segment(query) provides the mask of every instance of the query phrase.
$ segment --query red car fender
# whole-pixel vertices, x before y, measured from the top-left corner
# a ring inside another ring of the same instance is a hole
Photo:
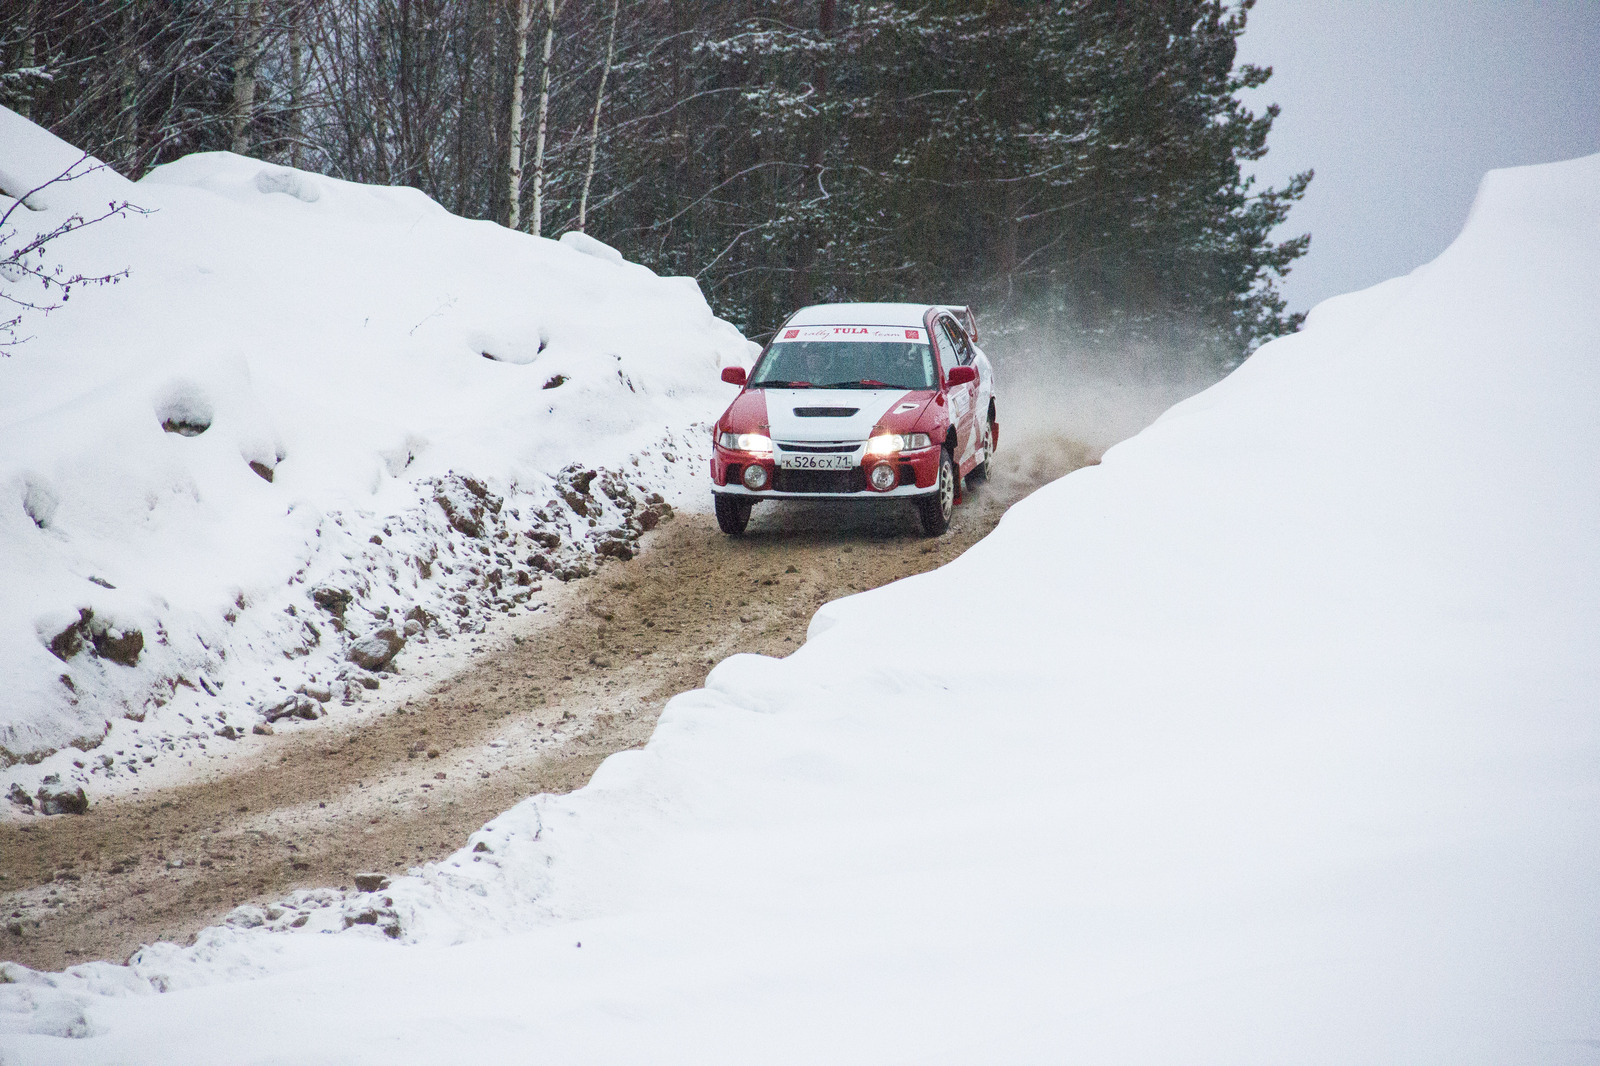
[[[760,389],[742,389],[713,428],[714,446],[710,465],[713,484],[725,485],[723,451],[717,443],[722,433],[746,434],[751,433],[769,435],[770,427],[767,412],[765,391]]]

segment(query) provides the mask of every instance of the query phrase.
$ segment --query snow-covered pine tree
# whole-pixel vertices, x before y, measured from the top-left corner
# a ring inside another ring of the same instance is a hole
[[[1274,244],[1270,235],[1305,189],[1308,173],[1281,189],[1253,190],[1240,165],[1263,154],[1275,109],[1260,117],[1243,108],[1237,93],[1265,82],[1267,70],[1234,67],[1235,42],[1244,25],[1244,9],[1206,0],[1130,6],[1113,2],[1033,4],[950,2],[908,12],[892,4],[863,12],[857,68],[874,84],[861,95],[853,161],[884,179],[874,184],[880,210],[904,239],[898,255],[917,285],[966,296],[996,310],[1053,314],[1085,330],[1206,344],[1227,364],[1269,336],[1294,328],[1272,283],[1307,246],[1304,238]]]
[[[1274,285],[1307,244],[1271,238],[1310,175],[1276,189],[1254,189],[1241,168],[1264,153],[1274,113],[1250,114],[1238,94],[1265,81],[1268,71],[1234,65],[1249,0],[1195,0],[632,0],[578,5],[558,22],[548,0],[521,8],[543,12],[541,79],[531,187],[520,178],[527,131],[513,97],[526,86],[529,27],[513,0],[21,0],[23,18],[0,26],[0,97],[133,176],[186,151],[230,146],[238,117],[247,113],[249,151],[355,180],[415,185],[461,215],[515,219],[532,193],[541,232],[579,224],[663,272],[696,275],[717,309],[760,337],[799,302],[857,298],[953,298],[1054,317],[1081,330],[1208,345],[1224,364],[1292,325]],[[260,13],[259,45],[242,47],[255,16]],[[244,91],[253,55],[256,88]]]

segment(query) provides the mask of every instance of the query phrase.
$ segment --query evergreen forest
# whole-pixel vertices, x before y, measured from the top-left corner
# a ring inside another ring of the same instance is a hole
[[[454,212],[549,236],[580,228],[659,272],[696,276],[716,312],[762,340],[798,305],[834,300],[937,300],[975,304],[988,322],[1039,315],[1095,338],[1137,338],[1202,348],[1226,368],[1267,339],[1297,327],[1276,287],[1310,238],[1272,239],[1312,176],[1306,172],[1279,188],[1255,187],[1245,170],[1265,154],[1276,108],[1253,114],[1239,96],[1267,81],[1271,70],[1235,62],[1251,0],[271,0],[6,0],[0,28],[0,101],[134,178],[189,151],[230,150],[355,181],[416,186]]]

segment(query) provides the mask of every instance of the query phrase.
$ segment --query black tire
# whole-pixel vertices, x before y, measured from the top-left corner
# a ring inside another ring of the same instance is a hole
[[[957,471],[949,448],[941,449],[939,473],[935,491],[929,495],[917,497],[916,503],[924,533],[929,536],[939,536],[948,529],[957,489]]]
[[[753,501],[743,500],[727,494],[714,494],[715,511],[718,524],[722,532],[731,536],[739,536],[745,532],[753,507]]]

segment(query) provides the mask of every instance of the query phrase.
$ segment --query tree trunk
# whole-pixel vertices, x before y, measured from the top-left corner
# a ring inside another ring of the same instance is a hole
[[[531,0],[518,0],[518,15],[516,35],[516,53],[517,59],[512,87],[508,137],[508,198],[507,227],[517,229],[520,223],[520,195],[522,176],[523,85],[526,73],[527,51],[527,39],[531,24]]]
[[[1006,296],[1008,303],[1014,295],[1015,287],[1015,275],[1018,259],[1019,231],[1017,217],[1021,209],[1021,199],[1015,183],[1008,183],[1005,187],[1002,199],[1003,209],[998,257],[1001,274],[1006,284]]]
[[[809,305],[813,298],[816,251],[819,236],[809,223],[801,227],[798,240],[797,259],[791,279],[791,297],[795,307]],[[825,131],[818,121],[808,132],[808,181],[820,181],[825,159],[824,142]],[[831,37],[834,31],[836,14],[836,0],[821,0],[818,15],[818,31],[821,38]],[[819,101],[828,95],[831,56],[825,55],[817,60],[814,72],[814,83]]]
[[[582,233],[586,228],[586,215],[588,198],[596,164],[599,128],[607,81],[613,60],[619,0],[612,0],[612,4],[607,48],[594,108],[591,135],[591,146],[579,206],[577,229]]]
[[[120,118],[119,139],[122,144],[118,153],[122,161],[125,176],[136,181],[139,176],[139,91],[138,72],[140,53],[139,27],[135,10],[131,6],[124,10],[121,29],[121,54],[118,61]]]
[[[254,103],[257,67],[262,26],[262,0],[235,0],[235,37],[238,44],[234,81],[232,151],[244,155],[249,149],[250,125]]]
[[[20,65],[23,70],[31,70],[36,62],[35,36],[39,28],[39,0],[30,0],[23,16],[23,33],[21,59]],[[31,119],[33,110],[31,103],[31,89],[19,100],[18,113],[25,119]]]
[[[541,235],[544,161],[547,131],[551,73],[550,66],[557,9],[555,0],[546,0],[546,15],[547,23],[542,53],[541,87],[536,138],[530,231],[535,237]]]
[[[416,141],[414,133],[418,111],[421,105],[414,61],[414,27],[412,18],[413,10],[411,0],[396,0],[394,41],[396,66],[394,87],[396,156],[399,184],[413,186],[418,184],[416,177],[417,161],[414,148]]]
[[[304,140],[303,115],[305,90],[304,25],[308,0],[295,0],[291,4],[289,15],[289,78],[290,92],[289,111],[290,165],[296,168],[301,167]]]

